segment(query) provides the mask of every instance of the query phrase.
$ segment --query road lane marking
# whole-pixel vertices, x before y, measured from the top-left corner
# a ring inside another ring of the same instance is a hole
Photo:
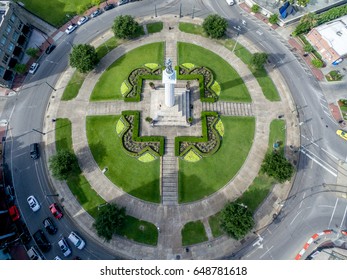
[[[260,259],[268,253],[274,246],[271,246],[266,252],[259,257]]]
[[[306,148],[306,151],[304,150],[305,148],[303,147],[302,147],[303,149],[300,149],[300,151],[316,163],[327,171],[334,176],[337,177],[337,170],[331,166],[327,163],[326,164],[332,169],[330,169],[317,160],[318,159],[324,162],[324,161],[311,152],[310,153],[314,156],[312,156],[307,152],[309,152]],[[316,156],[317,158],[317,159],[315,158]]]
[[[337,205],[339,198],[337,198],[336,201],[333,211],[333,212],[330,219],[328,227],[329,230],[330,228],[330,227],[334,214],[336,210]]]
[[[347,205],[346,205],[343,217],[341,221],[340,227],[339,227],[341,230],[344,221],[345,219],[346,214],[347,210]]]
[[[303,211],[301,210],[300,210],[293,219],[290,223],[291,226],[292,224],[296,219],[301,212]]]
[[[339,158],[334,155],[333,154],[329,152],[325,149],[321,147],[316,143],[314,141],[303,135],[301,135],[303,138],[309,141],[310,141],[310,143],[321,149],[321,150],[333,158],[337,160],[339,160]]]
[[[303,197],[300,203],[299,208],[300,209],[301,208],[306,195],[306,192],[304,192]]]

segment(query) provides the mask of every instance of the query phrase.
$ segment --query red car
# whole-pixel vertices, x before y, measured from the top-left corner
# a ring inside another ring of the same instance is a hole
[[[60,219],[63,217],[63,214],[61,210],[57,204],[55,203],[54,203],[50,205],[49,208],[54,217],[59,220]]]
[[[17,207],[14,205],[15,206],[11,206],[8,210],[9,213],[12,220],[12,221],[16,221],[20,218],[20,214]]]

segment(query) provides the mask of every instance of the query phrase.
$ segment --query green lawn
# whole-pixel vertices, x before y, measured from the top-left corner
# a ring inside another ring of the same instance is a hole
[[[213,237],[217,238],[218,237],[224,234],[223,230],[220,227],[220,223],[219,221],[220,217],[220,213],[222,212],[219,212],[214,215],[209,217],[208,221],[212,232]]]
[[[96,48],[96,52],[99,60],[101,60],[106,54],[114,49],[125,42],[124,40],[118,39],[114,37],[112,37]]]
[[[86,179],[82,174],[79,168],[68,178],[67,183],[71,191],[81,205],[92,217],[96,218],[98,210],[98,206],[106,203],[92,188]],[[141,221],[131,216],[126,216],[124,226],[119,233],[120,235],[137,242],[152,245],[156,245],[157,243],[158,233],[155,225],[152,224],[145,221]],[[56,147],[57,151],[65,149],[72,151],[71,122],[67,119],[56,119]]]
[[[102,75],[93,90],[91,97],[91,101],[112,100],[117,99],[123,99],[120,90],[122,82],[127,79],[132,70],[136,68],[140,67],[147,63],[157,63],[162,65],[164,60],[164,42],[154,43],[139,47],[127,53],[112,64]]]
[[[268,75],[265,69],[260,69],[256,70],[250,67],[249,68],[250,70],[254,76],[257,80],[259,84],[262,89],[264,96],[270,101],[280,101],[280,98],[276,87],[272,80]],[[251,61],[252,55],[246,48],[238,43],[237,44],[235,48],[235,44],[237,42],[231,39],[226,39],[228,40],[224,40],[224,46],[230,50],[232,51],[234,50],[235,55],[239,57],[243,62],[249,66]]]
[[[105,174],[112,182],[129,194],[144,200],[157,203],[160,202],[160,189],[159,185],[160,169],[160,161],[156,160],[148,163],[143,163],[135,158],[129,156],[124,152],[121,140],[116,133],[116,124],[120,117],[121,116],[91,116],[86,119],[87,125],[87,134],[89,146],[96,162],[101,170],[102,169],[108,166],[108,170]]]
[[[268,150],[269,152],[273,150],[273,144],[277,141],[281,142],[280,147],[282,151],[283,149],[285,144],[286,136],[285,121],[281,119],[276,119],[271,122],[270,127],[269,146]]]
[[[185,246],[191,245],[203,242],[208,241],[208,240],[203,223],[200,221],[193,221],[195,222],[190,222],[184,225],[184,226],[181,232],[182,236],[182,245]]]
[[[200,25],[190,23],[180,22],[179,25],[179,30],[183,32],[193,34],[202,36],[207,37],[208,37],[206,33],[204,31],[202,26]]]
[[[25,8],[43,19],[58,28],[69,20],[68,16],[72,17],[77,14],[81,14],[85,11],[90,7],[94,6],[95,1],[91,0],[48,0],[44,1],[40,0],[21,0],[19,1],[25,4]],[[104,0],[100,1],[104,3]]]
[[[157,227],[153,224],[146,221],[140,220],[137,219],[131,216],[126,216],[125,219],[123,228],[119,231],[119,234],[131,240],[142,243],[155,246],[157,245],[158,238],[158,234]]]
[[[219,83],[221,87],[221,91],[220,100],[224,100],[238,102],[251,102],[251,98],[247,89],[243,81],[239,75],[234,68],[218,55],[204,48],[192,44],[179,42],[178,45],[178,64],[188,63],[192,63],[198,66],[204,66],[208,67],[212,71],[214,75],[214,79]]]
[[[75,71],[70,80],[63,93],[61,100],[66,101],[74,99],[77,96],[80,89],[84,81],[87,74],[80,73],[79,71],[75,70]]]
[[[255,119],[250,117],[229,117],[221,116],[223,123],[225,133],[222,140],[220,149],[214,155],[204,158],[198,162],[192,163],[182,160],[179,161],[179,202],[182,203],[194,201],[201,199],[215,192],[225,185],[230,180],[234,177],[243,164],[248,154],[253,142],[255,127]]]
[[[156,22],[154,23],[148,23],[147,26],[147,30],[149,34],[160,32],[162,31],[163,27],[163,22]]]

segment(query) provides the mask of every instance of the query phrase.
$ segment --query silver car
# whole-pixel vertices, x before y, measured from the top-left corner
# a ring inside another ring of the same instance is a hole
[[[28,197],[27,200],[28,203],[31,209],[35,212],[36,212],[40,209],[40,205],[37,200],[33,195],[32,195]]]
[[[63,236],[58,242],[58,244],[64,256],[66,257],[70,255],[72,253],[70,248],[67,242]]]

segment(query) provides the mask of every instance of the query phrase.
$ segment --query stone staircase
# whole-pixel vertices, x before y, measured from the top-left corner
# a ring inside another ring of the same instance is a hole
[[[204,102],[202,104],[202,110],[205,111],[215,111],[222,115],[231,116],[253,116],[252,104],[250,103],[239,103],[231,102],[219,101],[214,103]]]
[[[174,154],[174,137],[167,137],[165,140],[165,152],[162,158],[161,169],[161,177],[162,199],[162,205],[178,205],[178,160]]]

